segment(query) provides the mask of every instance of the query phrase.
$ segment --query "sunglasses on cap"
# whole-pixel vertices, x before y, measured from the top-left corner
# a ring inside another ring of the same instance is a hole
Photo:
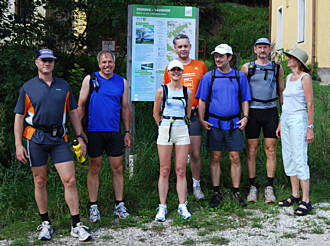
[[[169,71],[173,71],[171,72],[176,71],[184,71],[177,67],[174,68],[173,68]]]
[[[41,61],[45,63],[47,62],[51,63],[55,60],[54,59],[50,58],[41,58]]]

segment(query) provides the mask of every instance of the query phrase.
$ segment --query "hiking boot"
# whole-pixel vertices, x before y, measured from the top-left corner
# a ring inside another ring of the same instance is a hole
[[[222,194],[219,192],[214,192],[214,193],[210,201],[209,206],[212,208],[217,207],[220,203],[220,202],[222,199]]]
[[[53,230],[52,225],[48,222],[50,221],[43,221],[41,225],[38,226],[37,230],[41,230],[40,234],[39,232],[38,240],[44,240],[42,241],[49,240],[51,239],[51,233],[52,235],[54,231]]]
[[[276,199],[274,192],[274,188],[271,186],[266,186],[265,191],[264,189],[265,202],[268,203],[273,203],[277,200]]]
[[[183,219],[187,219],[191,218],[191,214],[188,210],[186,204],[179,204],[178,209],[179,210],[177,210],[180,215],[180,217],[181,215]]]
[[[85,230],[89,228],[88,227],[83,225],[82,222],[80,222],[73,228],[71,225],[71,236],[72,236],[79,239],[80,242],[88,241],[92,239],[92,236]]]
[[[166,205],[159,204],[158,211],[155,218],[155,221],[164,222],[166,219],[167,211],[167,209]]]
[[[94,222],[93,223],[97,221],[100,221],[100,214],[98,208],[98,206],[96,205],[92,205],[90,208],[90,222]]]
[[[205,197],[203,192],[202,191],[200,186],[194,186],[193,189],[193,193],[196,199],[199,200],[204,199]]]
[[[126,206],[125,208],[124,203],[125,202],[121,202],[117,205],[115,205],[114,213],[121,219],[124,219],[128,217],[129,216],[131,215],[127,212]]]
[[[247,205],[243,199],[239,191],[235,192],[233,192],[233,199],[239,202],[239,203],[242,207],[246,207]]]
[[[258,190],[256,187],[256,186],[251,185],[250,188],[249,193],[247,197],[247,201],[250,202],[257,202]]]

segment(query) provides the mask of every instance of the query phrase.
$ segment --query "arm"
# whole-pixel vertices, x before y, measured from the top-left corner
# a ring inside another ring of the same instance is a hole
[[[244,116],[248,116],[249,112],[249,102],[247,101],[243,101],[241,104],[242,109],[243,113]],[[239,129],[243,130],[246,126],[247,122],[248,124],[248,119],[247,117],[243,117],[240,121],[237,122],[237,124],[240,124]]]
[[[211,130],[211,126],[212,126],[214,125],[204,120],[205,111],[206,107],[206,101],[205,101],[201,99],[199,99],[198,110],[198,112],[199,120],[203,128],[207,130]]]
[[[247,64],[244,64],[241,69],[241,73],[242,71],[246,77],[248,74],[248,68]]]
[[[188,100],[186,109],[186,113],[189,118],[190,118],[191,114],[192,104],[192,92],[188,87],[187,91],[188,89]]]
[[[76,109],[74,109],[70,111],[69,114],[71,121],[72,125],[77,136],[82,134],[84,137],[87,142],[87,137],[86,139],[85,134],[83,131],[83,129],[80,118],[79,119],[78,110]],[[81,137],[78,137],[77,139],[79,142],[81,146],[81,152],[82,156],[85,156],[86,154],[86,147],[85,143]]]
[[[279,89],[279,96],[280,104],[283,105],[283,99],[284,83],[284,71],[282,67],[283,66],[280,66],[279,73],[278,81]]]
[[[308,125],[313,125],[314,123],[314,110],[313,97],[313,93],[312,80],[310,76],[304,76],[302,79],[302,85],[304,89],[305,96],[307,105],[308,119]],[[314,130],[310,128],[307,129],[306,139],[308,143],[312,143],[314,140]]]
[[[15,114],[14,127],[15,144],[16,150],[16,158],[21,162],[25,164],[27,163],[27,158],[29,157],[25,148],[22,144],[22,136],[24,124],[24,117],[26,116],[19,114]]]
[[[160,114],[161,110],[161,105],[163,98],[163,88],[161,87],[157,89],[154,102],[153,113],[153,118],[154,118],[157,125],[158,126],[159,126],[161,118]]]
[[[130,112],[128,96],[128,84],[126,79],[124,79],[124,91],[122,97],[122,106],[121,113],[125,131],[124,142],[125,149],[130,147],[132,142],[130,132]]]
[[[89,83],[90,79],[90,75],[87,75],[84,79],[82,83],[82,86],[80,92],[78,103],[78,113],[80,120],[84,117],[85,111],[85,105],[88,98],[90,87]]]

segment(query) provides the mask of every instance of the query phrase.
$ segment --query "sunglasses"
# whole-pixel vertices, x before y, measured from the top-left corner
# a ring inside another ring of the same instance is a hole
[[[55,60],[51,58],[41,58],[41,61],[44,63],[48,62],[51,63]]]
[[[169,71],[175,72],[173,71],[184,71],[179,68],[173,68]]]

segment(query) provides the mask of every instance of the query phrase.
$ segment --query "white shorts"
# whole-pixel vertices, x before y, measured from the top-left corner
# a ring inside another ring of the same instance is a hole
[[[172,144],[179,145],[189,145],[190,141],[188,127],[187,125],[181,125],[177,126],[172,126],[170,140],[169,142],[169,130],[170,126],[159,126],[158,131],[158,133],[157,144],[162,145],[174,145]]]

